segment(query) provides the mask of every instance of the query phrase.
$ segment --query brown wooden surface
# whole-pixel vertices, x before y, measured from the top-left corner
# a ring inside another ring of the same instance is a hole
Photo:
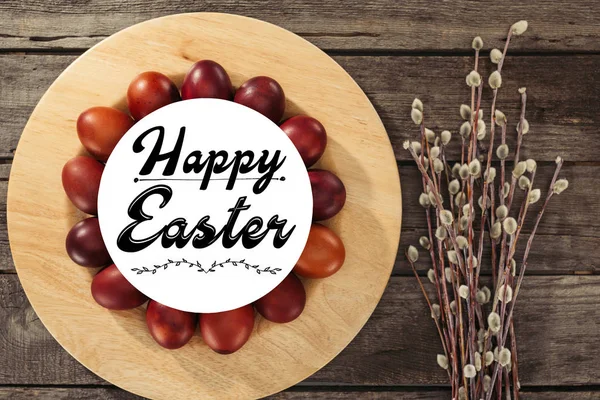
[[[490,0],[475,3],[466,0],[429,4],[425,2],[380,0],[358,1],[285,0],[249,1],[228,0],[217,2],[178,0],[155,0],[151,2],[132,0],[124,2],[120,0],[4,0],[0,5],[3,18],[4,31],[0,41],[0,47],[20,49],[25,48],[87,48],[117,31],[136,23],[168,14],[203,11],[233,13],[253,17],[274,23],[308,38],[323,49],[366,50],[463,51],[475,32],[495,46],[499,46],[508,26],[520,18],[535,22],[527,37],[515,44],[515,49],[542,51],[570,50],[587,52],[600,50],[594,4],[584,0],[572,1],[566,5],[560,2],[540,0],[510,3]]]
[[[600,371],[597,367],[598,336],[593,334],[600,329],[600,311],[597,306],[600,302],[600,276],[530,276],[523,285],[522,306],[516,316],[519,339],[520,380],[524,386],[600,385]],[[434,330],[428,326],[431,322],[422,296],[413,277],[393,277],[377,309],[350,346],[328,365],[308,379],[302,384],[364,385],[368,386],[395,385],[444,385],[447,378],[441,369],[431,367],[439,350],[439,341]],[[0,327],[0,353],[11,355],[0,368],[0,382],[15,385],[33,384],[37,385],[106,384],[70,357],[52,338],[35,315],[24,294],[15,275],[0,275],[0,318],[10,323]],[[57,364],[61,368],[48,368]],[[573,359],[578,365],[573,369]]]
[[[350,389],[341,390],[336,387],[307,390],[300,387],[292,391],[286,391],[268,398],[274,400],[340,400],[344,399],[367,400],[433,400],[448,399],[451,391],[442,388],[438,389],[421,390],[417,389],[395,390],[384,389],[380,390]],[[131,400],[140,398],[116,388],[56,388],[28,387],[26,388],[0,388],[0,399],[5,400],[53,399],[60,400]],[[571,392],[542,391],[530,392],[525,389],[522,393],[522,400],[596,400],[597,392],[582,390]]]
[[[286,391],[268,398],[274,400],[341,400],[345,399],[366,400],[433,400],[448,399],[451,391],[443,388],[437,389],[421,390],[417,389],[395,390],[384,389],[380,390],[350,389],[341,390],[337,388],[319,388],[307,390],[300,387],[292,391]],[[54,399],[59,400],[131,400],[140,398],[116,388],[58,388],[28,387],[26,388],[0,388],[0,400]],[[571,392],[539,391],[530,392],[525,389],[522,393],[522,400],[596,400],[597,392],[582,390]]]
[[[600,198],[589,195],[589,187],[600,187],[600,174],[596,174],[596,167],[590,166],[566,165],[563,173],[572,183],[570,189],[548,207],[548,213],[539,228],[530,256],[529,272],[536,274],[555,274],[596,273],[600,268],[600,251],[588,251],[600,247],[600,222],[594,219],[590,220],[587,214],[578,212],[580,206],[586,209],[600,209]],[[403,243],[416,243],[421,235],[425,235],[425,218],[419,207],[416,197],[409,194],[418,192],[421,184],[416,166],[408,165],[400,165],[400,171],[403,177],[402,184],[405,191],[404,202],[406,209],[418,211],[413,213],[405,213],[403,219]],[[14,268],[6,230],[6,202],[0,202],[0,241],[0,271],[13,272]],[[5,199],[10,164],[0,164],[0,195]],[[398,253],[393,275],[408,275],[410,271],[403,254]],[[547,183],[553,170],[551,165],[541,165],[538,174],[538,180]],[[430,264],[425,260],[417,266],[423,270],[429,269]],[[521,258],[524,247],[518,247],[517,258]],[[490,251],[484,251],[485,260],[489,260]],[[530,231],[531,225],[526,225],[524,229],[526,233]],[[536,212],[539,205],[532,207],[532,211]],[[527,233],[523,238],[529,238]]]
[[[567,3],[539,0],[527,2],[453,1],[432,5],[425,2],[384,0],[337,2],[307,1],[236,1],[208,2],[176,0],[147,2],[134,0],[36,1],[6,0],[0,3],[0,161],[0,252],[0,394],[0,398],[89,398],[128,399],[134,397],[108,385],[71,358],[50,336],[31,309],[14,273],[6,231],[6,189],[11,160],[25,122],[42,94],[64,68],[84,50],[121,28],[153,17],[188,11],[223,11],[256,17],[290,29],[330,52],[366,92],[382,118],[394,145],[402,179],[404,214],[401,249],[424,233],[424,216],[416,201],[419,183],[417,173],[401,148],[403,139],[415,136],[407,111],[413,98],[418,95],[432,113],[434,128],[456,130],[459,122],[458,105],[469,98],[462,81],[472,62],[466,57],[473,34],[482,35],[487,49],[501,45],[508,25],[518,19],[529,19],[531,29],[513,44],[505,69],[506,87],[502,90],[498,105],[514,120],[518,109],[515,87],[528,86],[528,118],[533,128],[525,142],[524,154],[543,161],[537,182],[545,188],[555,155],[560,154],[568,161],[563,172],[572,185],[549,209],[533,247],[529,271],[537,276],[526,277],[517,322],[524,399],[598,399],[600,378],[595,366],[600,355],[599,322],[600,283],[596,275],[600,264],[600,224],[597,219],[600,172],[598,129],[600,121],[600,20],[595,2],[581,1]],[[436,369],[433,359],[438,343],[417,287],[401,255],[397,256],[393,277],[375,314],[351,345],[326,367],[304,383],[277,397],[284,399],[338,399],[448,399],[443,375]]]
[[[510,56],[504,69],[505,83],[498,99],[498,106],[514,123],[519,113],[519,100],[517,88],[524,85],[528,86],[528,120],[532,129],[524,142],[523,157],[533,157],[539,161],[553,161],[559,153],[569,162],[596,161],[599,145],[595,145],[600,119],[596,103],[589,99],[598,99],[600,83],[600,55],[552,56]],[[431,128],[437,131],[448,129],[456,132],[462,121],[458,112],[460,103],[469,102],[469,92],[465,90],[464,77],[471,67],[472,58],[451,56],[347,56],[337,55],[333,57],[352,76],[370,98],[382,118],[395,149],[398,160],[407,161],[410,156],[402,147],[403,140],[415,137],[417,132],[410,118],[410,104],[416,95],[426,103]],[[15,149],[23,127],[40,97],[56,78],[77,56],[73,55],[19,54],[0,54],[2,69],[2,83],[0,101],[0,158],[10,158]],[[507,141],[511,146],[515,141],[511,131]],[[485,58],[482,65],[489,71],[489,64]]]
[[[159,399],[188,399],[194,397],[217,399],[257,398],[277,393],[306,379],[325,365],[350,343],[369,318],[383,294],[393,267],[400,231],[402,209],[398,170],[388,135],[377,113],[364,93],[341,67],[325,53],[299,36],[264,21],[229,14],[209,13],[191,13],[168,16],[140,23],[112,36],[85,53],[56,79],[35,108],[22,134],[11,169],[7,199],[7,222],[11,250],[20,282],[33,308],[53,337],[83,365],[108,382],[139,395]],[[59,176],[66,162],[83,150],[76,134],[75,121],[82,111],[99,104],[118,105],[130,81],[142,71],[157,69],[180,85],[185,72],[202,56],[217,59],[230,74],[233,85],[237,87],[253,76],[270,74],[286,89],[286,112],[287,116],[304,113],[313,116],[327,127],[328,147],[317,165],[336,174],[344,183],[348,193],[343,210],[325,224],[335,231],[346,246],[344,268],[326,280],[305,280],[307,301],[301,318],[286,324],[275,324],[257,317],[252,337],[240,352],[225,357],[212,351],[196,334],[185,347],[172,352],[158,346],[147,332],[143,309],[139,308],[125,312],[110,312],[96,303],[89,292],[93,273],[73,263],[65,251],[65,237],[74,223],[84,217],[67,199]],[[202,42],[188,39],[203,36]]]

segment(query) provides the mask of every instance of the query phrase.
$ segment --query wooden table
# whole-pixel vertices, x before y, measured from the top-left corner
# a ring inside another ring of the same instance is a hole
[[[187,0],[157,0],[152,2],[112,0],[2,0],[0,6],[0,330],[0,398],[126,399],[135,397],[106,383],[78,363],[55,342],[35,315],[22,290],[12,262],[6,230],[6,193],[13,154],[22,130],[34,106],[53,80],[83,51],[118,30],[141,21],[168,14],[196,11],[228,12],[260,18],[298,33],[326,51],[354,77],[379,111],[395,148],[402,181],[404,212],[401,249],[414,242],[424,233],[425,219],[417,200],[420,183],[418,172],[402,148],[402,141],[417,134],[409,116],[411,100],[418,95],[430,110],[432,128],[458,128],[458,106],[469,98],[463,80],[472,62],[470,43],[475,34],[482,36],[486,49],[502,45],[508,25],[520,19],[528,19],[531,28],[512,45],[503,73],[506,83],[498,105],[514,120],[518,113],[517,86],[528,86],[528,118],[532,128],[524,143],[523,156],[538,159],[538,182],[549,182],[555,157],[560,154],[567,160],[562,173],[572,184],[549,208],[536,236],[516,320],[522,389],[527,399],[600,399],[600,312],[597,307],[600,302],[600,220],[597,216],[600,205],[600,143],[598,132],[600,121],[600,17],[593,2],[579,0],[566,3],[536,0],[528,4],[485,1],[478,4],[464,0],[443,3],[381,0],[336,2],[297,0],[198,2]],[[274,397],[284,399],[372,399],[438,399],[450,397],[445,375],[434,363],[439,344],[416,282],[402,256],[398,256],[394,271],[380,305],[359,335],[334,361],[306,381]],[[483,70],[490,70],[489,61],[483,60]]]

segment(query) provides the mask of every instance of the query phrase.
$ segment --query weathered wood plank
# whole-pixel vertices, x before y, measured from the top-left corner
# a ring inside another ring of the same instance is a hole
[[[274,23],[297,33],[324,49],[375,50],[425,50],[430,51],[468,49],[474,35],[478,34],[490,45],[499,46],[511,24],[519,19],[526,19],[531,23],[527,35],[515,42],[515,48],[531,51],[598,51],[600,47],[597,28],[600,19],[588,2],[580,0],[569,2],[568,8],[559,2],[538,0],[529,3],[484,1],[474,5],[466,0],[435,4],[434,8],[427,3],[412,1],[397,2],[385,0],[326,2],[316,0],[246,1],[229,0],[218,2],[179,0],[156,0],[151,7],[142,1],[98,0],[52,1],[36,0],[31,1],[5,0],[0,5],[1,26],[0,48],[87,48],[109,35],[138,22],[170,14],[201,11],[233,13],[257,18]],[[485,19],[482,15],[493,16],[493,20]]]
[[[589,251],[600,247],[600,237],[582,237],[566,235],[541,235],[537,233],[529,255],[527,271],[528,274],[597,274],[600,270],[600,251]],[[404,251],[411,244],[417,247],[420,253],[420,257],[416,266],[418,270],[425,271],[432,267],[429,254],[418,245],[418,240],[420,236],[428,234],[426,228],[416,230],[403,230],[400,245],[393,272],[394,275],[411,275],[412,271],[405,258]],[[484,245],[482,268],[482,274],[491,274],[491,251],[489,245],[489,240],[486,233]],[[515,260],[522,260],[525,244],[529,238],[529,234],[523,234],[517,249]]]
[[[11,164],[0,164],[0,272],[14,270],[14,265],[10,249],[7,230],[6,207],[8,183],[8,179],[10,172]]]
[[[600,312],[594,303],[600,300],[600,278],[596,276],[576,277],[530,277],[525,280],[516,313],[516,325],[519,346],[520,378],[523,385],[595,384],[600,378],[600,374],[596,366],[595,358],[600,339],[595,333],[600,327]],[[416,281],[407,278],[392,278],[380,304],[371,318],[349,347],[345,350],[326,368],[314,375],[312,379],[323,381],[335,381],[340,376],[346,377],[343,382],[360,382],[364,384],[419,384],[446,383],[442,369],[435,369],[435,356],[441,346]]]
[[[530,133],[524,138],[521,156],[527,158],[533,158],[539,161],[552,161],[559,155],[570,161],[596,161],[600,146],[593,138],[600,119],[597,103],[590,99],[600,99],[600,70],[594,64],[600,60],[594,56],[548,57],[530,56],[524,57],[509,57],[503,67],[503,83],[498,95],[497,107],[505,113],[508,119],[507,142],[513,153],[516,145],[516,126],[520,113],[519,87],[526,86],[528,96],[526,117],[530,123]],[[410,160],[410,155],[401,147],[405,139],[419,139],[419,131],[410,118],[410,105],[416,96],[424,102],[426,124],[438,134],[447,128],[455,135],[449,147],[449,159],[460,159],[458,130],[463,121],[459,115],[460,104],[470,104],[470,92],[465,83],[465,76],[473,67],[473,59],[468,57],[378,57],[374,58],[336,57],[337,61],[341,64],[366,92],[378,111],[386,127],[398,160]],[[492,95],[487,84],[487,76],[494,69],[486,56],[482,61],[480,69],[486,82],[483,92],[482,107],[489,134],[490,109]],[[500,137],[496,136],[496,146]]]
[[[582,237],[567,235],[543,235],[537,234],[529,257],[528,274],[597,274],[600,270],[600,252],[589,251],[600,247],[600,237]],[[419,237],[427,234],[425,229],[411,230],[403,230],[401,242],[392,275],[408,275],[412,274],[411,270],[404,257],[404,250],[409,244],[417,245]],[[10,250],[6,226],[6,214],[0,211],[0,271],[14,272],[15,268]],[[491,262],[489,246],[487,240],[484,249],[483,274],[490,274],[489,266]],[[431,268],[431,261],[423,250],[417,267],[421,272]],[[516,252],[516,259],[521,260],[524,249],[521,245]],[[529,235],[525,234],[522,238],[524,244]]]
[[[285,391],[269,398],[279,400],[323,399],[334,400],[345,399],[394,400],[447,400],[451,398],[451,392],[444,388],[423,388],[419,387],[407,388],[402,387],[398,390],[391,389],[372,391],[351,391],[351,388],[332,391],[319,391],[319,390],[304,392],[297,387],[292,390]],[[600,393],[579,388],[574,387],[572,392],[554,392],[550,390],[544,391],[528,392],[526,387],[521,392],[523,400],[588,400],[597,399]]]
[[[528,86],[528,117],[532,130],[524,139],[523,157],[532,157],[539,161],[553,161],[558,154],[570,161],[597,161],[600,145],[596,137],[596,130],[600,123],[597,101],[600,97],[600,56],[551,57],[531,56],[510,58],[505,65],[504,84],[497,104],[515,124],[519,114],[518,86]],[[410,105],[414,97],[420,97],[425,103],[427,124],[436,131],[447,129],[456,132],[461,123],[458,110],[460,104],[471,100],[463,78],[471,68],[471,59],[467,57],[383,57],[335,56],[336,60],[353,76],[370,98],[380,114],[389,134],[398,160],[409,160],[409,154],[402,149],[403,140],[417,138],[417,132],[410,118]],[[76,56],[36,55],[9,55],[0,55],[0,68],[3,72],[3,80],[0,88],[0,158],[11,158],[23,128],[36,103],[56,77],[74,60]],[[509,145],[514,149],[514,123],[509,130]],[[455,145],[449,157],[457,157],[459,146]],[[484,70],[489,70],[489,62],[483,61]],[[484,90],[485,99],[489,99],[489,91]]]
[[[592,188],[600,187],[600,174],[597,173],[599,167],[569,165],[565,167],[563,175],[571,181],[570,188],[551,202],[543,221],[540,225],[529,259],[529,272],[534,273],[567,273],[581,272],[596,273],[600,267],[600,252],[588,251],[600,247],[600,222],[589,218],[600,205],[600,201]],[[405,262],[403,252],[406,246],[417,243],[420,236],[426,234],[424,213],[417,200],[421,185],[416,167],[410,166],[400,166],[402,184],[404,213],[400,248],[393,274],[407,274],[411,272]],[[10,251],[6,226],[6,200],[7,180],[11,164],[0,164],[0,271],[14,271],[14,266]],[[554,170],[552,165],[543,165],[539,167],[537,182],[544,192]],[[422,262],[418,265],[420,269],[427,270],[430,266],[423,252]],[[484,265],[488,265],[490,251],[486,247]],[[524,231],[529,232],[531,228],[531,220],[524,226]],[[521,257],[524,247],[518,246],[517,259]],[[527,234],[522,237],[521,245],[525,243],[528,238]],[[532,217],[537,210],[538,204],[532,210]]]
[[[353,399],[360,400],[432,400],[449,399],[450,393],[449,389],[407,388],[387,388],[383,390],[353,390],[352,388],[340,389],[334,388],[329,390],[316,388],[308,389],[297,387],[266,398],[274,400],[302,400],[306,399],[323,400]],[[130,400],[142,398],[114,387],[100,388],[82,388],[78,387],[56,388],[32,387],[5,387],[0,389],[0,400],[19,400],[40,399],[63,400]],[[550,391],[534,392],[528,392],[524,389],[522,396],[524,400],[587,400],[595,399],[600,394],[594,391],[578,390],[574,392],[554,392]]]
[[[570,185],[568,189],[558,196],[553,197],[548,206],[538,229],[540,234],[569,235],[588,237],[600,237],[600,220],[593,218],[600,204],[600,199],[595,194],[600,186],[600,167],[592,166],[570,166],[562,167],[560,176],[569,180]],[[401,165],[399,169],[403,195],[402,204],[404,210],[402,228],[407,229],[427,227],[425,213],[418,202],[418,196],[423,191],[422,187],[421,176],[416,166],[407,166]],[[540,188],[544,200],[555,169],[555,164],[538,165],[533,187]],[[523,228],[523,232],[529,233],[532,229],[536,213],[540,210],[543,200],[530,206],[527,220]],[[524,193],[517,187],[512,212],[517,215]],[[450,200],[446,197],[446,204]],[[476,206],[477,211],[481,210]]]
[[[0,400],[12,400],[41,399],[64,400],[93,400],[97,399],[112,400],[123,400],[144,399],[141,397],[137,396],[115,387],[99,388],[79,388],[75,387],[69,388],[62,388],[26,387],[22,388],[18,387],[6,387],[0,389]]]
[[[74,384],[106,384],[103,380],[88,370],[72,358],[55,340],[46,329],[28,302],[16,275],[0,275],[0,341],[0,345],[2,357],[0,364],[0,382],[5,385],[10,384],[47,384],[51,385]]]
[[[308,392],[296,391],[287,391],[271,397],[273,399],[290,400],[315,399],[342,400],[342,399],[375,400],[447,400],[451,398],[451,392],[441,388],[436,390],[424,388],[415,387],[413,388],[406,388],[396,391],[372,391],[354,392],[349,390],[335,391],[312,391]],[[593,391],[580,391],[575,388],[576,392],[552,392],[551,390],[538,392],[528,392],[525,387],[521,393],[523,400],[589,400],[596,399],[600,394]]]
[[[600,301],[600,276],[551,277],[531,276],[526,279],[517,313],[516,325],[519,338],[519,358],[522,372],[521,381],[524,386],[593,385],[600,383],[600,373],[596,361],[600,355],[600,337],[596,334],[600,326],[600,311],[597,306]],[[419,385],[446,384],[445,376],[435,363],[435,356],[439,349],[438,340],[417,284],[412,277],[396,277],[391,280],[380,304],[369,321],[351,344],[327,366],[304,383],[371,385]],[[71,358],[54,340],[44,328],[27,301],[15,275],[0,275],[0,321],[0,354],[4,354],[0,367],[0,382],[6,385],[45,385],[106,384]]]

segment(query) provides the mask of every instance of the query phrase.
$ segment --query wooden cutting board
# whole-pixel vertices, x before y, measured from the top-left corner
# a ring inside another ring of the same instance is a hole
[[[175,15],[144,22],[113,35],[85,53],[63,72],[46,93],[32,114],[19,143],[12,168],[8,192],[8,227],[11,248],[18,274],[30,302],[49,331],[66,350],[90,370],[115,385],[142,396],[159,399],[224,398],[259,398],[284,389],[306,378],[325,365],[351,341],[368,319],[378,302],[390,276],[399,241],[401,221],[400,183],[394,155],[384,127],[371,103],[353,79],[332,59],[307,41],[281,28],[258,20],[226,14],[197,13]],[[199,333],[182,349],[171,351],[159,347],[147,332],[143,308],[120,312],[109,311],[97,305],[91,297],[90,284],[95,271],[77,266],[67,256],[64,243],[68,229],[85,216],[71,205],[61,186],[61,168],[68,159],[84,152],[76,133],[76,119],[84,109],[100,105],[125,109],[125,93],[131,78],[146,70],[156,70],[168,75],[179,85],[190,66],[199,59],[213,59],[224,66],[236,87],[252,76],[269,75],[281,84],[287,96],[286,116],[304,113],[319,119],[328,131],[328,148],[318,166],[334,171],[347,186],[347,201],[343,211],[327,223],[343,238],[347,252],[345,265],[336,275],[322,280],[306,280],[307,305],[303,314],[293,323],[278,325],[257,317],[253,334],[246,346],[237,353],[226,356],[215,354],[203,343]]]

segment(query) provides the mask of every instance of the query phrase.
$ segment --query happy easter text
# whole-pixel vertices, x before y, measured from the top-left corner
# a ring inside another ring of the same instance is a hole
[[[232,207],[226,208],[230,215],[225,225],[219,229],[210,223],[210,215],[203,216],[197,223],[189,224],[185,217],[176,218],[153,233],[141,238],[134,237],[134,230],[158,216],[147,214],[144,210],[144,203],[153,196],[158,196],[160,200],[159,210],[167,207],[173,195],[173,188],[166,183],[159,183],[144,190],[130,203],[127,214],[133,221],[122,230],[117,239],[117,245],[124,252],[135,252],[143,250],[156,241],[164,248],[169,248],[174,245],[178,248],[182,248],[189,244],[198,249],[206,248],[221,239],[224,248],[231,248],[239,242],[247,249],[253,248],[260,244],[270,231],[274,231],[273,245],[276,249],[284,246],[296,228],[295,224],[286,230],[287,219],[281,219],[278,214],[271,216],[266,224],[261,216],[255,216],[249,219],[243,227],[235,228],[239,214],[250,209],[251,205],[246,203],[248,196],[240,196]],[[180,164],[186,133],[186,127],[180,128],[175,146],[171,149],[164,149],[165,128],[161,126],[156,126],[143,132],[134,142],[132,147],[133,153],[147,153],[148,144],[152,145],[149,153],[139,172],[140,178],[133,181],[169,181],[179,167],[185,175],[192,178],[178,180],[200,181],[199,189],[203,191],[208,189],[212,180],[227,180],[225,187],[215,185],[211,190],[232,190],[238,181],[242,180],[244,175],[251,174],[246,179],[255,180],[251,190],[256,195],[262,194],[274,180],[284,181],[284,178],[278,178],[274,176],[284,163],[287,157],[281,158],[281,151],[277,150],[272,154],[267,150],[263,150],[258,158],[252,150],[236,150],[232,155],[226,150],[210,150],[206,154],[196,149],[187,154]],[[153,178],[143,178],[151,175],[154,171]],[[161,169],[159,177],[155,174]],[[192,188],[184,187],[186,191]]]

